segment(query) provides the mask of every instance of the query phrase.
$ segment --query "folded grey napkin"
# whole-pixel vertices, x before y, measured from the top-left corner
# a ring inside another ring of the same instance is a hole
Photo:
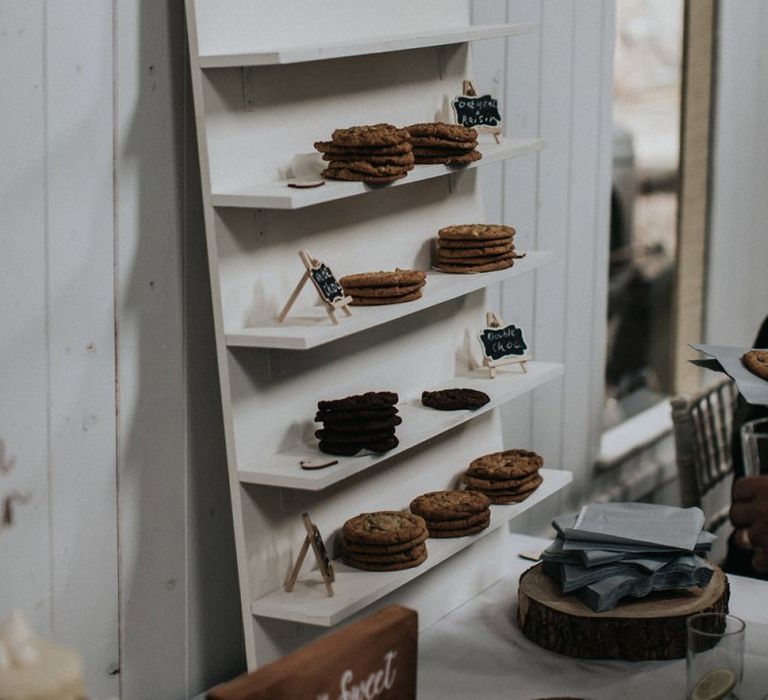
[[[686,555],[674,559],[659,571],[646,575],[617,574],[611,575],[572,591],[574,595],[596,612],[603,612],[613,609],[623,597],[643,597],[654,591],[687,588],[692,586],[707,587],[714,573],[714,568],[704,560],[694,555]]]
[[[679,508],[655,504],[633,503],[598,503],[583,506],[572,527],[563,529],[566,539],[576,539],[597,542],[607,542],[642,545],[655,545],[668,548],[693,551],[704,523],[704,515],[700,508]]]

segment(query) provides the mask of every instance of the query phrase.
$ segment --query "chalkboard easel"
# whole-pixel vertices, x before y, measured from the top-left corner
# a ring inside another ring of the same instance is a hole
[[[527,363],[530,358],[526,355],[514,355],[504,354],[500,357],[491,357],[484,351],[483,366],[487,368],[491,379],[495,378],[496,374],[496,368],[500,366],[514,364],[519,364],[524,373],[527,373]],[[504,329],[504,323],[496,313],[492,312],[486,312],[486,330],[499,330]],[[483,346],[482,333],[480,337],[481,346]]]
[[[348,318],[352,315],[348,306],[352,298],[344,294],[343,290],[333,275],[328,266],[312,257],[307,250],[301,250],[298,254],[305,267],[305,272],[283,308],[277,316],[277,322],[282,323],[307,282],[311,281],[315,287],[331,320],[335,324],[339,323],[336,313],[340,308]]]
[[[287,593],[292,591],[309,548],[311,546],[327,591],[328,597],[332,597],[334,593],[332,584],[335,579],[335,575],[333,563],[330,559],[324,542],[317,527],[311,520],[307,512],[302,514],[302,519],[307,533],[296,561],[286,580],[284,588]]]
[[[472,124],[471,126],[479,133],[485,133],[492,134],[496,143],[500,143],[500,138],[502,134],[502,126],[498,123],[494,125],[486,124]],[[462,97],[468,98],[470,102],[474,99],[477,101],[478,97],[476,90],[470,80],[464,80],[462,87]],[[454,101],[453,105],[457,123],[462,124],[463,122],[460,111]],[[494,99],[493,104],[497,104]],[[498,113],[494,116],[499,117]],[[470,124],[464,124],[466,127]],[[484,97],[490,97],[489,95]],[[461,98],[457,98],[459,101]]]

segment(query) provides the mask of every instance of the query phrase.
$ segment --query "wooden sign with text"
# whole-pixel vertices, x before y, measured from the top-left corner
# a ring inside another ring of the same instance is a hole
[[[416,700],[418,637],[418,616],[415,610],[393,605],[314,642],[254,672],[212,689],[207,695],[208,700]]]
[[[305,267],[305,272],[285,305],[277,317],[278,322],[282,323],[307,282],[311,281],[318,293],[332,322],[338,324],[335,312],[341,309],[348,316],[352,316],[348,306],[352,299],[344,293],[343,289],[327,265],[312,257],[307,250],[302,250],[298,254]]]
[[[478,336],[482,348],[483,358],[483,365],[489,369],[491,378],[495,378],[495,368],[502,365],[513,364],[520,364],[523,372],[527,372],[527,362],[529,358],[526,354],[527,346],[523,337],[522,330],[513,324],[504,325],[500,318],[493,312],[487,312],[486,317],[487,328]]]

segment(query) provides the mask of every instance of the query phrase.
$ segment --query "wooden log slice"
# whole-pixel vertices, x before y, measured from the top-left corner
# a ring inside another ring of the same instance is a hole
[[[518,624],[524,635],[537,644],[552,651],[577,658],[640,661],[683,658],[686,654],[686,619],[693,614],[704,612],[728,612],[729,588],[726,575],[718,567],[708,587],[703,590],[696,587],[681,590],[655,592],[643,598],[624,599],[614,610],[597,613],[573,596],[561,594],[557,583],[543,572],[540,564],[524,572],[520,579],[518,594]]]

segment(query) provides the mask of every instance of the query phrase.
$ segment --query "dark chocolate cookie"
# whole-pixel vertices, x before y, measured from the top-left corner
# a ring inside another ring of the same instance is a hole
[[[382,408],[356,411],[317,411],[314,421],[319,422],[327,422],[340,423],[371,420],[372,421],[380,421],[394,416],[398,413],[398,409],[394,406],[387,406]]]
[[[465,388],[454,388],[436,391],[424,391],[422,394],[422,401],[423,405],[439,410],[460,410],[465,409],[474,410],[488,403],[490,399],[488,395],[482,392],[476,390]]]
[[[318,411],[348,411],[367,410],[390,407],[396,404],[400,398],[395,392],[381,391],[379,392],[367,392],[363,394],[348,396],[343,398],[331,400],[322,400],[318,402]]]
[[[361,445],[369,443],[373,444],[377,444],[389,439],[395,435],[395,429],[393,428],[388,431],[365,433],[344,433],[326,429],[316,430],[314,434],[317,439],[333,444],[354,444]]]
[[[402,423],[402,418],[398,415],[392,416],[373,421],[362,421],[358,420],[348,421],[338,421],[328,418],[324,420],[324,427],[340,433],[348,433],[355,434],[381,432],[389,430]]]

